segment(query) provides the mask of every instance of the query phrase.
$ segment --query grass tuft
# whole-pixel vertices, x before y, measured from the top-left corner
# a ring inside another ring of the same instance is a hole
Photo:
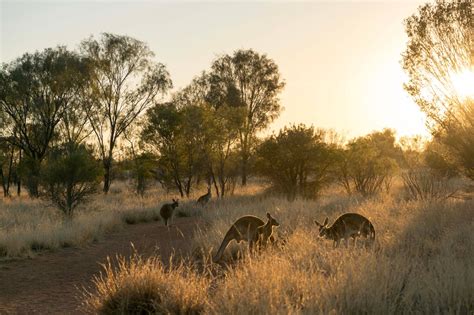
[[[110,259],[104,267],[104,273],[94,279],[96,293],[86,292],[85,297],[84,308],[87,312],[102,314],[202,314],[207,307],[207,294],[210,283],[208,279],[198,275],[190,265],[181,263],[174,265],[172,261],[168,267],[164,266],[159,257],[144,259],[135,254],[128,260],[120,256],[113,264]]]

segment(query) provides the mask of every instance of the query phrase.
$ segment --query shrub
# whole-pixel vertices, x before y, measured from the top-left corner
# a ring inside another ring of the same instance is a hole
[[[55,204],[66,215],[70,217],[73,215],[73,210],[90,195],[96,192],[101,173],[101,169],[98,163],[94,159],[89,151],[84,145],[67,144],[63,146],[52,150],[41,172],[41,180],[44,191],[44,196]]]
[[[375,132],[364,137],[360,137],[352,140],[345,149],[339,149],[337,156],[337,165],[335,173],[337,181],[350,194],[355,191],[366,197],[371,196],[380,192],[384,189],[388,191],[391,185],[393,176],[398,168],[397,160],[401,160],[403,155],[401,149],[395,145],[395,136],[392,130],[387,129],[381,132]]]
[[[410,170],[402,174],[402,176],[405,194],[407,199],[412,200],[437,200],[446,199],[454,195],[458,191],[452,184],[452,180],[444,176],[437,175],[429,170],[423,169],[417,170]]]
[[[329,146],[323,142],[323,131],[317,132],[312,128],[301,124],[287,127],[280,131],[278,135],[273,135],[262,143],[257,151],[258,158],[256,164],[256,168],[259,173],[271,180],[276,190],[285,194],[288,200],[294,200],[298,194],[305,198],[315,197],[324,185],[329,179],[329,168],[332,163],[332,152]]]

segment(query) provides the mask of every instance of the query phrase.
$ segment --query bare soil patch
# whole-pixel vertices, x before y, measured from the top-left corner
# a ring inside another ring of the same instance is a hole
[[[92,276],[99,274],[102,269],[100,265],[106,262],[108,256],[113,258],[117,255],[130,256],[133,252],[131,242],[139,254],[145,256],[160,255],[165,262],[173,254],[187,253],[190,249],[193,232],[199,222],[198,218],[176,218],[173,225],[169,229],[160,222],[146,223],[128,226],[119,232],[109,235],[106,239],[85,248],[67,248],[52,252],[45,252],[32,259],[28,259],[5,262],[0,262],[0,314],[80,314],[80,292],[79,288],[86,287],[90,288]]]

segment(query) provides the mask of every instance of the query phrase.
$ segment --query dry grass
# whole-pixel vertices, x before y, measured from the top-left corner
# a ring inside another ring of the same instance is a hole
[[[159,258],[153,258],[143,259],[136,254],[129,260],[122,257],[117,258],[118,266],[113,268],[110,261],[104,267],[104,274],[94,279],[97,293],[86,292],[84,307],[87,312],[105,314],[196,314],[203,312],[207,306],[207,292],[210,281],[204,277],[195,277],[196,273],[188,264],[180,263],[173,265],[172,259],[166,268]]]
[[[96,196],[92,201],[77,209],[76,214],[72,220],[66,220],[59,211],[46,202],[39,200],[33,200],[27,197],[4,199],[0,199],[0,259],[6,259],[26,257],[30,257],[40,250],[51,250],[63,247],[81,246],[98,240],[108,233],[121,229],[127,224],[132,224],[160,220],[159,210],[162,204],[171,200],[176,195],[168,195],[161,191],[157,190],[150,191],[143,199],[129,192],[124,183],[116,182],[109,194],[105,196],[101,194]],[[195,209],[193,200],[183,200],[180,205],[177,215],[189,216],[194,214]]]
[[[179,291],[178,296],[171,294],[160,295],[161,303],[179,304],[183,296],[194,295],[199,282],[206,295],[200,295],[202,306],[201,313],[218,314],[300,314],[331,313],[335,314],[388,313],[474,313],[474,201],[420,202],[407,202],[389,195],[370,200],[345,197],[336,191],[330,191],[318,202],[296,200],[293,204],[279,198],[242,195],[213,203],[202,214],[208,224],[198,231],[193,241],[196,251],[202,253],[194,256],[191,265],[201,264],[199,272],[185,264],[180,266],[186,270],[186,282],[197,284],[189,285],[181,281],[182,273],[178,270],[175,275],[178,280],[168,281],[176,271],[167,271],[167,277],[163,276],[164,269],[135,265],[134,275],[142,271],[148,276],[136,278],[137,283],[145,283],[151,279],[159,279],[160,286],[168,286],[172,292]],[[231,223],[241,215],[253,214],[263,218],[266,211],[271,212],[281,223],[279,234],[286,239],[283,245],[273,247],[252,258],[246,255],[239,259],[235,259],[238,250],[245,249],[245,245],[232,245],[227,249],[225,258],[228,265],[222,267],[208,262],[208,258],[215,252]],[[369,249],[354,247],[333,249],[331,242],[318,239],[313,219],[321,220],[328,215],[331,221],[344,212],[358,212],[370,218],[376,229],[376,245]],[[97,287],[122,288],[122,283],[112,276],[110,267],[104,277],[96,282]],[[89,296],[89,301],[94,300],[96,312],[111,298],[100,290],[97,295]],[[124,266],[116,272],[126,272],[128,266]],[[137,299],[147,298],[139,293]]]

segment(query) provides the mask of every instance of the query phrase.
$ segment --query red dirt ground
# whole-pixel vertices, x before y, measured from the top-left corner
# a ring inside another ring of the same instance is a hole
[[[133,251],[130,244],[132,241],[138,253],[144,256],[148,256],[158,253],[165,261],[174,251],[184,253],[190,250],[190,241],[194,230],[198,223],[197,218],[176,218],[173,225],[169,230],[160,222],[146,223],[128,226],[119,232],[107,236],[104,240],[81,249],[73,248],[62,249],[54,252],[46,252],[31,259],[20,260],[0,263],[0,314],[81,314],[79,307],[81,303],[79,297],[81,293],[78,288],[86,287],[90,288],[92,277],[102,270],[100,264],[106,262],[107,256],[114,257],[118,254],[128,257]]]

